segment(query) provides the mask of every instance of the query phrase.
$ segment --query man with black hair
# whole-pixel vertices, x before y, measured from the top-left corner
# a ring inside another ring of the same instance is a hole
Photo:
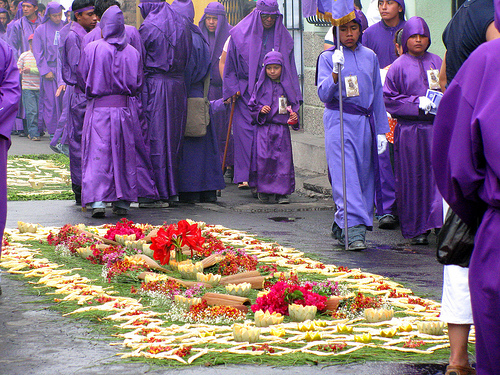
[[[77,85],[77,70],[80,59],[82,42],[85,35],[90,31],[95,28],[97,21],[97,17],[94,12],[94,0],[76,0],[72,2],[73,20],[70,24],[68,33],[63,43],[61,51],[61,68],[62,78],[68,86],[67,92],[69,104],[67,131],[69,143],[70,168],[72,183],[72,188],[75,195],[76,204],[81,204],[81,188],[82,180],[81,157],[81,145],[82,129],[86,107],[86,98],[83,92]]]
[[[8,36],[11,45],[18,56],[22,53],[30,50],[29,46],[28,37],[33,34],[35,30],[40,24],[41,20],[38,16],[38,0],[24,0],[22,3],[23,16],[18,20],[14,22]]]

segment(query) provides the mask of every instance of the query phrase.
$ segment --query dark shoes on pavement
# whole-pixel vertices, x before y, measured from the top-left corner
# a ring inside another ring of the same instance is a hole
[[[379,218],[379,224],[377,228],[382,229],[392,230],[397,228],[399,222],[398,217],[391,214],[386,214]]]
[[[413,245],[427,245],[429,244],[428,239],[428,233],[425,233],[414,237],[410,239],[410,244]]]
[[[93,208],[92,211],[92,217],[95,218],[104,218],[105,216],[105,208]]]
[[[366,249],[367,247],[365,242],[361,240],[358,240],[351,242],[348,247],[348,250],[351,251],[358,251]]]

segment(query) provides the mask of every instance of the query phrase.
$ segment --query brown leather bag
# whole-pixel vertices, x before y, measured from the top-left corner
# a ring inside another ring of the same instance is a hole
[[[208,72],[204,80],[204,97],[198,97],[188,98],[187,107],[187,114],[186,127],[184,135],[186,137],[202,137],[206,135],[207,131],[207,127],[210,123],[209,108],[210,105],[207,97],[210,79],[210,75]]]

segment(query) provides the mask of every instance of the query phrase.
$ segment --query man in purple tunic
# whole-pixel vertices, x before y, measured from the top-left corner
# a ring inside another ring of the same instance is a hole
[[[191,43],[191,35],[187,22],[173,10],[169,4],[161,0],[147,0],[140,3],[139,7],[144,20],[139,30],[146,51],[145,66],[145,85],[143,93],[143,106],[148,127],[146,140],[149,144],[151,160],[154,172],[154,180],[161,199],[173,201],[178,200],[179,168],[182,141],[184,133],[187,113],[187,97],[184,73],[189,60]]]
[[[58,121],[61,111],[60,100],[55,96],[57,89],[57,57],[60,31],[64,25],[61,22],[63,6],[55,2],[50,2],[47,6],[46,12],[41,24],[35,31],[33,41],[33,53],[35,57],[40,74],[39,115],[39,127],[43,130],[47,130],[51,139],[56,131]]]
[[[476,336],[476,369],[478,375],[488,375],[497,374],[500,360],[500,320],[497,315],[500,304],[500,261],[498,246],[500,239],[500,188],[498,182],[500,178],[500,133],[498,128],[500,89],[498,74],[500,67],[500,38],[481,45],[470,55],[449,85],[440,103],[434,126],[434,136],[432,148],[432,161],[435,175],[440,177],[436,181],[440,191],[452,210],[471,227],[481,221],[475,237],[475,243],[469,266],[469,283]],[[495,27],[500,30],[500,0],[495,0]]]
[[[184,137],[183,141],[179,174],[179,200],[186,203],[203,202],[213,202],[217,201],[216,190],[222,190],[225,186],[221,170],[221,166],[217,144],[217,139],[214,126],[210,123],[207,127],[207,134],[202,137]],[[194,14],[194,7],[191,0],[173,0],[171,7],[184,18],[190,29],[192,40],[191,54],[185,72],[186,88],[188,97],[204,97],[204,80],[210,69],[210,57],[209,46],[199,27],[193,24]]]
[[[228,23],[224,6],[220,3],[215,1],[208,4],[200,21],[199,26],[210,47],[210,59],[211,63],[210,76],[210,86],[208,96],[210,101],[218,100],[223,97],[222,88],[222,79],[219,68],[219,59],[222,53],[224,44],[229,36],[232,26]],[[211,124],[215,129],[218,141],[219,154],[222,161],[226,143],[229,115],[223,111],[214,111],[214,115],[211,119]],[[234,163],[233,160],[233,142],[232,137],[230,137],[226,159],[226,166],[232,168]]]
[[[12,50],[8,44],[0,39],[0,90],[1,94],[0,99],[0,190],[0,258],[1,256],[1,249],[3,234],[5,227],[7,211],[7,161],[8,151],[11,143],[10,138],[16,115],[21,97],[21,89],[20,85],[19,72],[15,58]]]
[[[431,167],[432,124],[434,116],[422,110],[422,104],[427,101],[426,95],[427,89],[436,89],[435,84],[429,77],[437,77],[442,61],[440,57],[427,51],[431,43],[429,28],[423,19],[419,17],[412,17],[403,28],[402,45],[404,54],[392,64],[387,74],[384,87],[384,98],[387,111],[399,121],[394,132],[394,156],[396,183],[396,194],[403,237],[410,238],[412,244],[421,245],[428,244],[427,236],[430,229],[441,227],[443,222],[442,199],[437,189]]]
[[[258,0],[256,8],[230,31],[231,39],[229,43],[223,78],[223,97],[225,101],[229,98],[237,99],[235,107],[233,122],[234,148],[234,183],[247,183],[249,178],[251,153],[255,128],[248,107],[248,103],[262,68],[264,56],[273,49],[282,53],[286,70],[293,76],[297,76],[293,49],[294,43],[288,31],[283,24],[283,17],[279,10],[276,0]],[[300,102],[302,102],[302,98],[299,84],[296,80],[294,90],[298,93]]]
[[[379,65],[376,55],[369,49],[361,45],[361,19],[356,10],[356,19],[340,27],[340,40],[343,46],[343,53],[333,47],[321,53],[318,59],[317,76],[318,95],[321,101],[325,103],[324,121],[325,133],[325,148],[329,172],[331,177],[333,198],[337,208],[331,234],[343,245],[345,238],[344,227],[345,213],[347,211],[349,250],[361,250],[366,248],[365,238],[366,230],[371,230],[373,223],[374,200],[376,189],[376,173],[377,143],[379,143],[379,153],[386,147],[385,133],[390,130],[384,104]],[[347,207],[344,211],[343,195],[339,105],[338,64],[344,64],[341,76],[345,83],[342,87],[346,169]]]
[[[62,78],[68,86],[67,91],[69,107],[68,117],[67,134],[69,142],[70,168],[73,192],[75,193],[75,198],[77,205],[81,204],[82,164],[81,142],[82,138],[82,130],[87,100],[85,95],[77,85],[77,70],[81,54],[81,46],[83,38],[88,32],[94,28],[97,22],[97,18],[94,13],[94,0],[75,0],[72,5],[72,9],[75,19],[69,25],[69,30],[62,47],[61,56],[61,68]]]
[[[82,136],[82,204],[92,206],[92,217],[104,217],[105,209],[105,202],[113,202],[113,213],[123,215],[127,213],[130,203],[138,200],[139,188],[137,169],[138,169],[135,143],[138,120],[135,100],[130,100],[140,92],[143,81],[143,67],[140,53],[127,43],[123,13],[118,6],[111,6],[104,13],[101,19],[102,38],[88,44],[82,52],[82,57],[78,69],[79,79],[84,85],[83,90],[89,101],[86,110]],[[151,175],[148,178],[152,189],[151,194],[153,198],[158,198]]]
[[[22,5],[23,17],[13,23],[12,28],[9,34],[9,42],[16,52],[18,57],[22,53],[28,51],[29,49],[28,37],[33,34],[36,28],[40,25],[41,21],[40,17],[38,17],[38,0],[23,0]]]

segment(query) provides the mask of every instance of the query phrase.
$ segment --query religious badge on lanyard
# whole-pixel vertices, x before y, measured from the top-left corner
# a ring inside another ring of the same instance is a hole
[[[287,108],[288,104],[287,102],[287,98],[283,96],[281,96],[280,98],[279,96],[278,102],[279,114],[287,114]]]
[[[435,69],[431,69],[427,70],[427,76],[430,90],[440,90],[439,79],[439,70]]]
[[[359,88],[358,83],[357,76],[350,75],[346,77],[345,78],[346,93],[347,97],[355,97],[359,96]]]
[[[53,44],[54,45],[58,46],[59,45],[60,37],[60,33],[61,32],[57,31],[55,33]]]

